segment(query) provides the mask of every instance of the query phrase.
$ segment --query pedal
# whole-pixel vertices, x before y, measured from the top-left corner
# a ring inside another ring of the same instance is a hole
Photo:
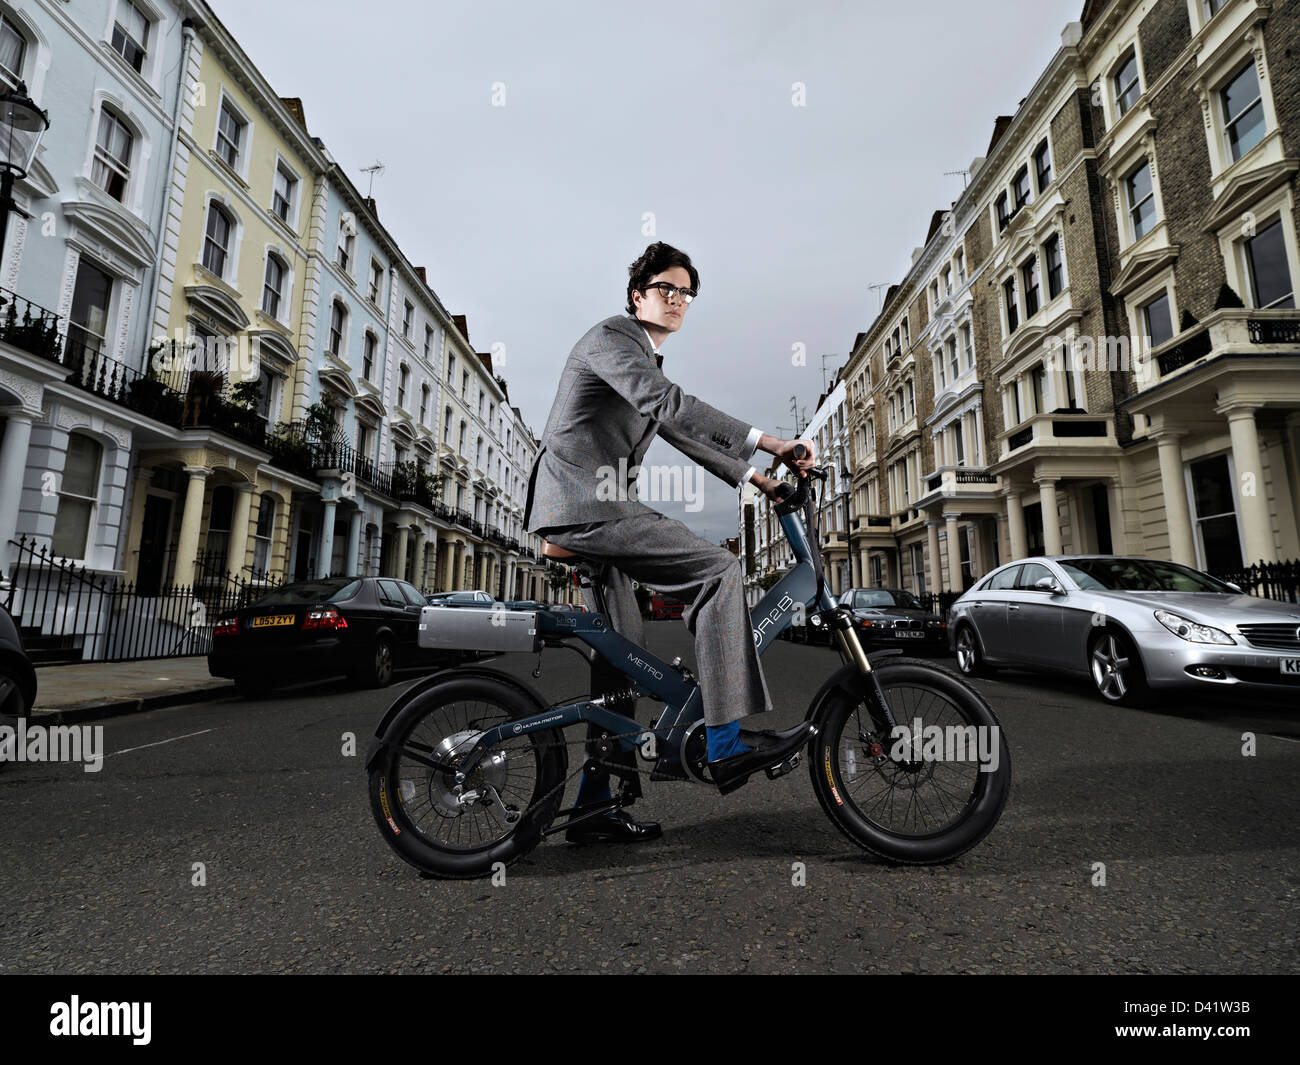
[[[772,766],[764,769],[768,779],[776,779],[787,774],[797,768],[801,760],[801,752],[796,752],[787,759],[776,766]]]

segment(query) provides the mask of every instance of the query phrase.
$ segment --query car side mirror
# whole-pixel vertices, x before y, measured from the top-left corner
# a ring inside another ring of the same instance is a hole
[[[1230,589],[1239,594],[1244,594],[1240,586],[1235,583],[1231,582],[1225,582]]]
[[[1058,583],[1053,577],[1047,576],[1036,581],[1034,586],[1035,590],[1047,591],[1053,595],[1059,594],[1063,594],[1063,590]]]

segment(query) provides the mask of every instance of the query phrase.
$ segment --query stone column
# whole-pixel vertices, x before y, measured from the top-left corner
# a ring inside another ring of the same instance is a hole
[[[138,581],[138,574],[144,513],[148,495],[148,489],[152,481],[153,468],[138,466],[135,471],[135,483],[132,494],[132,501],[126,537],[127,550],[124,560],[127,581],[133,584]],[[4,572],[3,556],[0,556],[0,572]],[[2,469],[2,459],[0,459],[0,469]],[[4,501],[0,498],[0,508]]]
[[[981,524],[984,518],[980,517],[971,522],[969,530],[971,565],[971,576],[972,584],[980,578],[986,571],[984,563],[984,539]]]
[[[392,576],[404,580],[406,558],[410,531],[407,525],[403,524],[396,527],[396,541],[391,562]]]
[[[1023,559],[1027,553],[1027,535],[1022,497],[1018,489],[1013,486],[1005,491],[1010,553],[1009,561]]]
[[[940,555],[938,531],[941,523],[936,519],[926,519],[927,539],[927,561],[929,569],[926,581],[926,586],[929,590],[937,592],[942,590],[942,563]]]
[[[1236,477],[1234,492],[1239,502],[1243,533],[1244,565],[1277,561],[1277,546],[1274,538],[1264,482],[1254,406],[1234,406],[1217,411],[1227,415]]]
[[[180,541],[176,549],[176,571],[172,579],[172,584],[189,585],[194,584],[194,562],[199,552],[199,526],[203,520],[203,489],[212,471],[205,466],[185,466],[185,472],[191,477],[185,488],[185,507],[181,512],[181,524]]]
[[[1034,479],[1039,488],[1044,541],[1044,550],[1046,555],[1058,555],[1062,553],[1059,515],[1057,507],[1056,479],[1048,477]]]
[[[251,511],[251,503],[254,485],[246,482],[235,486],[235,498],[230,536],[226,561],[227,573],[238,579],[243,569],[247,548],[248,531]]]
[[[8,419],[0,452],[0,485],[5,486],[0,492],[0,574],[7,574],[16,557],[16,549],[10,546],[9,541],[15,539],[31,433],[35,415],[25,409],[10,409],[5,412]]]
[[[364,574],[364,567],[358,570],[360,550],[362,537],[362,511],[358,509],[353,509],[350,515],[346,568],[347,574],[360,573]]]
[[[1171,561],[1195,567],[1195,551],[1189,507],[1185,483],[1180,441],[1182,434],[1161,431],[1154,434],[1157,442],[1161,479],[1164,489],[1165,510]]]
[[[960,543],[959,539],[958,516],[949,514],[944,514],[947,539],[947,550],[949,571],[948,575],[947,590],[960,591],[962,583]]]
[[[321,540],[317,555],[316,577],[324,577],[330,575],[332,562],[335,520],[337,500],[331,499],[322,500],[323,512]]]
[[[1125,532],[1126,524],[1123,511],[1123,499],[1120,481],[1116,478],[1111,478],[1106,481],[1112,548],[1112,553],[1119,555],[1128,553],[1127,537]]]

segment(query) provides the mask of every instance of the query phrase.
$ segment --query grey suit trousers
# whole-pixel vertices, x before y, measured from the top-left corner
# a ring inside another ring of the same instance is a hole
[[[697,672],[706,724],[714,727],[774,709],[754,645],[749,610],[745,603],[740,560],[728,551],[697,536],[682,523],[640,504],[632,517],[536,530],[550,542],[609,565],[605,587],[606,604],[614,629],[631,641],[644,647],[643,623],[632,586],[633,580],[684,602],[683,621],[695,638]],[[594,598],[584,591],[588,608],[595,611]]]

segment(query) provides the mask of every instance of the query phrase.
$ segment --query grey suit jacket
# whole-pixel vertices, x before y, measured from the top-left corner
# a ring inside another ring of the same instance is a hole
[[[599,322],[578,341],[567,358],[531,473],[524,522],[526,532],[553,526],[611,520],[632,515],[645,508],[628,489],[629,498],[611,498],[611,479],[600,475],[602,470],[618,475],[620,459],[625,460],[631,484],[653,437],[660,435],[693,460],[730,485],[739,487],[755,448],[748,443],[751,426],[682,391],[662,374],[642,324],[625,313]]]

